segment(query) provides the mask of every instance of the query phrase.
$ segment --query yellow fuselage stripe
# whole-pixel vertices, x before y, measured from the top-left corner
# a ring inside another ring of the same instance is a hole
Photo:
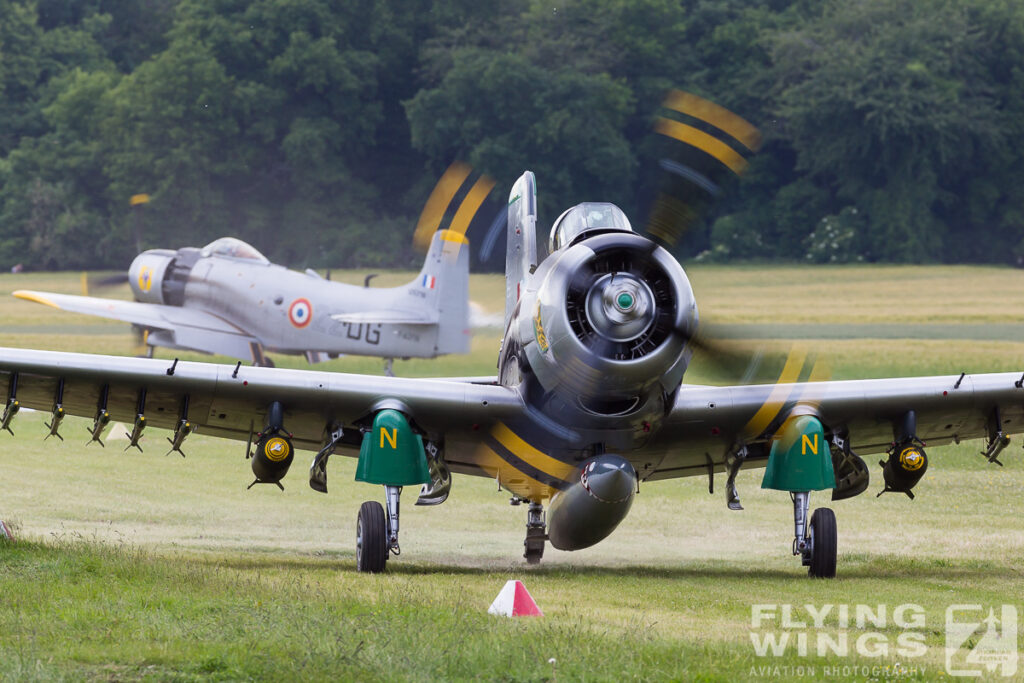
[[[491,476],[497,478],[501,486],[521,497],[532,500],[539,499],[549,499],[554,495],[555,489],[535,479],[515,468],[503,459],[488,446],[481,443],[477,450],[478,460],[476,464],[483,469]]]
[[[492,429],[492,434],[499,443],[520,459],[545,474],[564,481],[574,471],[575,467],[569,464],[557,460],[538,450],[523,440],[503,423],[499,423]]]

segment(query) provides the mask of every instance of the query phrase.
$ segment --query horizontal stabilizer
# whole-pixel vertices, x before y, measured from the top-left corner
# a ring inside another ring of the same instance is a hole
[[[439,312],[435,309],[420,314],[408,311],[397,310],[393,311],[384,310],[337,314],[331,315],[331,319],[341,323],[370,324],[380,323],[389,324],[428,325],[436,324],[439,320]]]

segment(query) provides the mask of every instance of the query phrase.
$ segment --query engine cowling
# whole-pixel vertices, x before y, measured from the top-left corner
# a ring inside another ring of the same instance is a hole
[[[554,391],[589,412],[604,415],[626,415],[644,403],[651,388],[667,394],[679,386],[690,356],[686,342],[697,327],[697,311],[692,289],[686,275],[671,254],[649,240],[631,232],[615,231],[588,237],[544,261],[538,274],[539,287],[522,298],[518,334],[528,366],[546,391]]]
[[[168,270],[174,261],[175,252],[170,250],[157,249],[143,252],[134,259],[129,269],[129,282],[136,300],[141,302],[165,304],[162,284]]]
[[[192,268],[200,256],[199,250],[192,248],[183,248],[176,251],[163,249],[148,250],[138,255],[129,267],[129,282],[136,300],[140,302],[181,306],[183,302],[185,286]]]

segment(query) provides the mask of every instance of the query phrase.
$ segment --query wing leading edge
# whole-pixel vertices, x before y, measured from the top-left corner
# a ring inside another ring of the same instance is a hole
[[[399,402],[428,435],[441,437],[447,430],[471,430],[472,425],[487,425],[522,414],[524,407],[517,392],[501,386],[446,380],[382,377],[329,372],[221,365],[206,363],[0,348],[0,392],[5,385],[10,398],[12,386],[20,406],[47,412],[52,410],[59,397],[66,413],[93,419],[104,397],[111,420],[131,423],[142,408],[150,427],[173,429],[181,418],[182,405],[189,407],[187,417],[201,433],[242,440],[263,428],[271,402],[280,402],[284,408],[284,424],[298,447],[316,450],[321,446],[329,424],[353,427],[371,415],[383,402]]]
[[[149,426],[172,430],[182,416],[183,399],[188,396],[188,418],[205,434],[244,440],[264,426],[269,405],[277,400],[285,407],[284,423],[298,447],[315,450],[321,446],[330,425],[359,426],[381,407],[398,402],[427,436],[438,441],[459,432],[461,441],[488,432],[495,425],[529,419],[527,407],[516,390],[478,380],[395,378],[314,371],[251,367],[0,348],[0,391],[14,387],[19,405],[43,411],[52,411],[62,386],[61,402],[67,413],[93,419],[104,396],[112,420],[132,422],[142,404]],[[724,387],[683,385],[660,432],[639,452],[628,455],[636,463],[642,460],[652,464],[638,469],[646,481],[707,474],[709,459],[716,472],[724,469],[726,456],[738,443],[765,444],[794,405],[808,406],[832,433],[848,433],[853,449],[862,455],[886,451],[894,440],[894,430],[909,409],[917,413],[917,436],[932,445],[989,436],[995,415],[1006,434],[1024,432],[1024,388],[1017,386],[1018,373],[987,374]],[[765,460],[755,458],[747,466],[764,466]]]
[[[130,323],[144,327],[172,331],[184,327],[197,328],[214,333],[250,336],[239,328],[214,315],[197,310],[159,304],[125,301],[93,297],[24,290],[13,291],[14,297],[71,312],[97,316]]]

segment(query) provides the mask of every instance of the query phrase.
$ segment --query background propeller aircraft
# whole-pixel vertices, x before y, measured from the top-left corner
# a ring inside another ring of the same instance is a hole
[[[154,347],[198,350],[252,361],[258,365],[274,365],[264,352],[304,355],[311,364],[341,354],[387,357],[389,373],[392,358],[430,358],[443,354],[468,352],[470,341],[468,295],[469,251],[463,236],[451,231],[438,231],[433,235],[422,270],[410,284],[393,288],[360,287],[326,280],[312,270],[300,273],[272,263],[251,245],[234,238],[220,238],[201,249],[188,247],[175,250],[147,250],[133,260],[127,276],[135,302],[25,290],[15,291],[14,296],[64,310],[130,322],[140,331],[150,357]]]

